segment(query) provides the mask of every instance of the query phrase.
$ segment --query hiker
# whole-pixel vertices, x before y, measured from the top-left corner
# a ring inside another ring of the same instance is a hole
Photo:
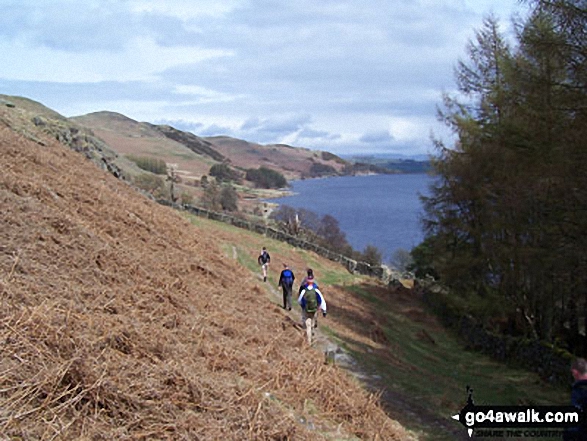
[[[271,259],[269,254],[266,249],[267,248],[263,246],[261,254],[259,255],[258,260],[259,265],[261,265],[263,274],[263,281],[266,282],[267,280],[267,272],[269,264]]]
[[[302,290],[306,287],[309,281],[312,281],[315,287],[318,288],[318,284],[314,278],[313,269],[309,268],[307,270],[307,274],[302,281],[299,288],[298,295],[301,294]],[[318,321],[316,316],[313,323],[315,329],[318,327]]]
[[[327,313],[326,304],[324,297],[318,288],[313,282],[313,278],[309,278],[307,283],[298,297],[298,302],[302,309],[302,318],[306,328],[308,343],[310,346],[312,343],[313,329],[315,327],[316,314],[318,313],[318,309],[322,309],[322,314],[325,318]]]
[[[278,288],[281,286],[283,293],[283,308],[291,311],[291,302],[293,286],[295,276],[291,269],[290,270],[286,262],[282,264],[284,268],[281,272],[278,284]]]
[[[583,410],[587,410],[587,361],[583,358],[576,358],[571,365],[571,373],[575,381],[574,382],[571,389],[571,404]],[[574,441],[587,440],[587,428],[584,424],[579,426],[568,428],[564,431],[563,437],[564,441]]]
[[[302,281],[299,288],[298,295],[301,294],[302,291],[307,284],[309,280],[310,279],[311,279],[316,287],[318,287],[318,283],[316,282],[314,278],[313,269],[309,268],[307,270],[307,274]]]

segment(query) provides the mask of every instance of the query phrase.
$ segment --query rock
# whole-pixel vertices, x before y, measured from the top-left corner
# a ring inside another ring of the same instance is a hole
[[[15,104],[9,101],[2,99],[0,99],[0,105],[2,105],[10,108],[14,108],[16,107]]]

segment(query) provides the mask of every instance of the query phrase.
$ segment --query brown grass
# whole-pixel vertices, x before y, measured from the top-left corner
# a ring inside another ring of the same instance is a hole
[[[188,223],[172,210],[156,205],[71,151],[45,138],[41,146],[6,127],[0,109],[0,301],[0,434],[10,439],[276,439],[410,439],[409,435],[380,409],[377,397],[362,390],[355,381],[332,366],[324,365],[322,355],[305,347],[303,334],[291,324],[244,268],[224,256],[211,236]]]

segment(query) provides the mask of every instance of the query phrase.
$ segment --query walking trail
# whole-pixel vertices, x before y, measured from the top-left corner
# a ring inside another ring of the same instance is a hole
[[[466,431],[459,425],[454,423],[449,416],[444,420],[426,408],[425,403],[416,403],[414,398],[405,393],[390,389],[384,383],[381,376],[372,368],[362,365],[349,353],[322,332],[320,328],[321,324],[328,320],[320,315],[318,321],[318,326],[315,330],[312,344],[312,348],[324,354],[325,363],[331,363],[353,375],[366,389],[372,392],[381,394],[381,404],[393,418],[399,420],[405,428],[408,422],[410,426],[427,427],[426,431],[434,434],[433,439],[469,440]],[[292,296],[292,311],[283,310],[288,320],[298,330],[305,340],[306,336],[305,326],[302,321],[301,312],[297,304],[296,289]],[[281,289],[277,289],[271,284],[267,283],[267,286],[276,299],[280,307],[283,301]],[[427,435],[420,432],[417,438],[428,439]],[[446,439],[441,435],[446,433]],[[262,280],[261,276],[257,277]]]

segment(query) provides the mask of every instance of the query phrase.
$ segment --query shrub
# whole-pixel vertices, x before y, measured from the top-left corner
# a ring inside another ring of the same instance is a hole
[[[235,170],[225,163],[215,164],[211,167],[209,171],[209,175],[215,177],[218,182],[231,181],[240,182],[241,178],[240,174]]]
[[[139,168],[159,175],[163,175],[167,174],[167,166],[166,162],[160,159],[157,159],[150,157],[131,155],[127,156],[127,158],[136,164]]]
[[[192,194],[186,192],[182,192],[180,196],[180,201],[182,205],[189,205],[193,204],[193,202],[194,198]]]
[[[262,166],[257,169],[248,169],[246,172],[246,180],[250,181],[254,183],[256,187],[265,188],[282,188],[287,186],[287,181],[283,175],[279,172]]]
[[[219,202],[223,210],[228,211],[238,211],[238,196],[236,191],[234,187],[230,186],[226,186],[221,190],[220,194],[220,198]]]
[[[146,173],[142,173],[134,178],[134,184],[139,188],[150,193],[155,196],[161,196],[165,191],[165,184],[164,180],[160,177],[152,174]]]

